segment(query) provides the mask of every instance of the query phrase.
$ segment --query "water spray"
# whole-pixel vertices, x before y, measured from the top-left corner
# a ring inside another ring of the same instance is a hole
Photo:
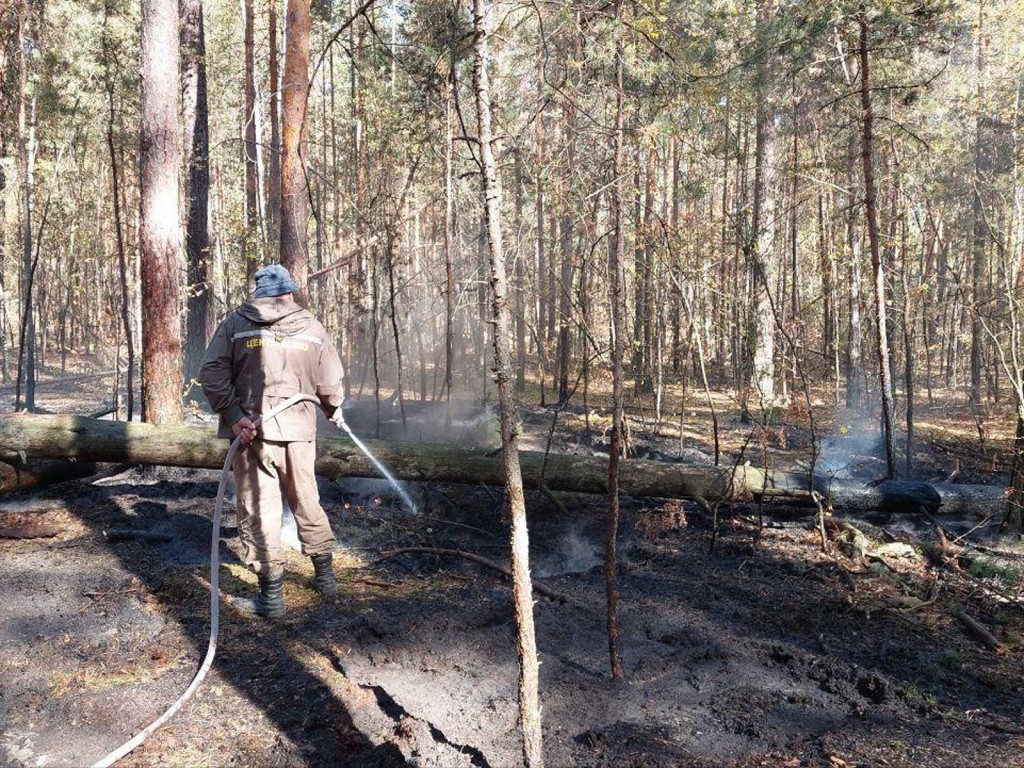
[[[402,486],[386,467],[353,432],[341,415],[341,409],[339,408],[333,421],[338,426],[344,430],[352,441],[364,454],[373,465],[394,488],[402,500],[414,514],[419,514],[416,505]]]
[[[94,764],[92,768],[108,768],[139,746],[151,735],[169,720],[191,697],[199,687],[212,666],[215,656],[219,631],[219,558],[220,524],[229,471],[232,466],[234,457],[241,444],[241,437],[236,437],[231,444],[227,453],[220,478],[212,522],[210,568],[210,606],[211,618],[210,635],[206,654],[200,667],[187,689],[162,715],[131,739]],[[412,511],[416,512],[415,505],[398,481],[355,435],[342,417],[342,409],[338,408],[333,421],[346,432],[354,443],[396,490]],[[266,414],[254,419],[254,427],[258,428],[264,422],[276,416],[299,402],[308,401],[319,404],[319,399],[312,395],[298,394],[289,398]]]

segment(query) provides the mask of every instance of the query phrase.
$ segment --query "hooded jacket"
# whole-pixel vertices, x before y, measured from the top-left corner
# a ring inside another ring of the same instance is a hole
[[[199,382],[212,408],[219,416],[219,437],[233,438],[232,425],[245,415],[254,419],[296,393],[315,394],[329,418],[343,401],[343,370],[336,348],[323,327],[312,314],[289,298],[270,297],[246,301],[219,325],[207,350],[199,372]],[[311,441],[316,437],[316,414],[313,402],[299,402],[260,427],[260,438],[274,441]]]

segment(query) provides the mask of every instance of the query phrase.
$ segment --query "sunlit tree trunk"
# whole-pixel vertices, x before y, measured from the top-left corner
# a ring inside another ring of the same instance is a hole
[[[32,220],[34,208],[35,180],[35,97],[29,93],[28,58],[27,53],[29,45],[27,26],[32,8],[29,0],[22,0],[18,5],[17,17],[19,62],[18,113],[18,158],[20,181],[20,242],[22,253],[22,312],[21,335],[15,409],[35,410],[36,361],[35,338],[35,314],[33,306],[33,239]]]
[[[269,106],[270,140],[267,182],[267,205],[267,239],[273,249],[279,245],[280,233],[281,187],[281,148],[280,125],[279,49],[277,15],[278,0],[268,0],[269,70]]]
[[[772,293],[775,283],[775,186],[776,172],[775,145],[776,126],[771,94],[774,88],[767,44],[774,8],[774,0],[757,0],[757,37],[765,51],[758,66],[755,138],[755,170],[751,230],[754,241],[751,248],[753,279],[753,304],[750,317],[753,348],[750,386],[755,396],[763,402],[771,400],[775,394],[774,357],[775,345],[775,321],[772,303]]]
[[[180,284],[182,273],[182,239],[179,220],[179,170],[181,156],[179,130],[179,44],[177,3],[143,0],[141,49],[140,236],[143,335],[142,407],[144,419],[155,424],[174,424],[182,421],[181,397],[182,365]]]
[[[242,8],[244,17],[244,94],[243,135],[246,227],[243,241],[246,263],[247,285],[258,266],[258,184],[255,69],[254,52],[254,21],[253,0],[243,0]]]
[[[474,77],[483,177],[483,193],[487,226],[493,306],[495,369],[499,400],[503,463],[511,524],[511,567],[513,575],[513,593],[517,623],[517,647],[520,667],[519,688],[520,725],[523,737],[523,758],[527,768],[540,768],[543,764],[541,719],[538,684],[538,664],[533,613],[532,585],[529,569],[529,544],[523,487],[518,450],[518,420],[512,389],[512,328],[508,302],[509,287],[504,253],[501,220],[502,196],[491,127],[491,99],[488,73],[490,24],[484,0],[474,0]]]
[[[287,0],[287,13],[285,33],[285,68],[282,89],[283,115],[282,144],[281,250],[280,259],[300,287],[300,292],[295,298],[304,304],[306,299],[305,289],[308,271],[307,243],[308,187],[305,168],[306,140],[306,120],[311,21],[310,14],[310,0]]]

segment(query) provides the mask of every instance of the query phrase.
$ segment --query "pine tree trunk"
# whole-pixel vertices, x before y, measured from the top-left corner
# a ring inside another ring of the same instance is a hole
[[[177,4],[153,0],[142,0],[140,181],[140,234],[143,340],[142,407],[144,420],[158,425],[179,423],[182,419],[181,397],[182,365],[180,283],[183,265],[182,242],[179,219],[179,170],[181,156],[179,130],[179,44]]]
[[[986,71],[985,5],[984,0],[978,0],[978,22],[975,37],[977,48],[977,73],[973,179],[972,210],[973,226],[972,249],[972,292],[970,371],[970,403],[979,419],[978,411],[982,403],[982,384],[983,348],[985,333],[982,317],[983,308],[987,299],[986,283],[988,268],[986,261],[986,247],[988,231],[981,191],[986,182],[985,173],[987,163],[985,127]]]
[[[277,15],[277,0],[268,0],[269,70],[269,111],[270,133],[270,154],[268,166],[267,189],[267,238],[272,248],[280,242],[281,194],[281,148],[280,125],[279,50]]]
[[[865,207],[868,225],[869,245],[871,251],[874,286],[876,341],[882,404],[882,419],[883,437],[886,450],[887,475],[891,480],[897,477],[895,446],[893,402],[886,310],[886,296],[885,273],[880,250],[873,157],[873,114],[871,100],[871,86],[869,64],[867,10],[862,3],[859,16],[860,44],[862,127],[862,156],[865,192]]]
[[[619,464],[623,452],[624,434],[624,377],[623,362],[625,354],[625,269],[624,264],[626,243],[624,213],[625,184],[624,169],[624,35],[622,15],[622,0],[615,0],[615,118],[611,200],[613,236],[609,249],[609,288],[612,374],[613,378],[613,417],[610,446],[608,483],[609,513],[606,530],[604,574],[606,583],[607,625],[611,675],[613,680],[623,680],[624,673],[619,642],[619,592],[617,570],[617,538],[620,514],[619,483]]]
[[[544,90],[545,78],[545,60],[546,52],[543,45],[538,45],[536,70],[537,82],[537,108],[535,143],[535,248],[534,263],[535,321],[534,325],[539,377],[540,395],[540,405],[546,405],[545,393],[547,368],[547,360],[544,330],[547,326],[549,307],[548,299],[545,295],[546,275],[548,270],[545,228],[546,207],[544,174],[546,163],[545,107],[546,101]]]
[[[186,197],[187,209],[185,238],[187,278],[187,321],[185,367],[186,378],[189,382],[196,376],[211,332],[213,313],[210,274],[209,217],[209,139],[205,39],[202,0],[180,0],[183,61],[183,111],[186,134]]]
[[[523,737],[523,756],[527,768],[542,768],[543,762],[541,717],[538,684],[538,664],[533,614],[532,588],[529,567],[529,544],[523,486],[518,450],[518,420],[512,389],[512,329],[508,301],[509,290],[500,219],[502,197],[493,143],[488,69],[490,24],[483,0],[474,0],[474,74],[483,176],[483,192],[487,225],[493,305],[495,363],[500,413],[503,464],[511,523],[511,568],[513,575],[513,593],[517,623],[517,647],[520,667],[519,690],[520,725]]]
[[[111,169],[111,192],[117,253],[118,273],[120,288],[120,316],[125,336],[127,360],[126,385],[126,419],[131,422],[135,413],[134,385],[136,364],[136,351],[134,327],[132,320],[132,296],[130,286],[128,257],[125,244],[121,190],[120,172],[114,134],[114,123],[115,119],[113,67],[107,29],[110,12],[110,0],[106,1],[104,9],[104,33],[103,37],[105,73],[108,107],[106,139]],[[117,397],[115,392],[115,407],[117,404]]]
[[[755,132],[755,170],[751,229],[754,240],[751,248],[753,289],[753,304],[750,317],[753,348],[750,387],[763,405],[775,397],[774,355],[775,351],[775,320],[772,302],[772,293],[775,283],[775,184],[776,172],[775,149],[775,113],[772,107],[772,68],[769,61],[770,54],[766,52],[758,66],[758,95]],[[774,0],[757,0],[757,34],[762,46],[767,47],[766,37],[774,12]]]
[[[258,218],[258,182],[256,116],[256,100],[254,46],[254,21],[253,0],[243,0],[244,78],[244,96],[243,133],[246,228],[243,236],[247,286],[258,266],[259,258],[259,235],[257,226]]]
[[[455,140],[453,92],[455,76],[454,67],[450,70],[446,85],[445,201],[444,224],[445,291],[445,389],[447,406],[446,413],[446,426],[450,425],[454,362],[454,293],[455,289],[454,272],[454,259],[456,254],[454,182],[454,144]]]
[[[1010,487],[1007,499],[1007,505],[1004,515],[1002,525],[1003,530],[1016,534],[1024,533],[1024,401],[1019,400],[1017,404],[1016,427],[1013,449],[1013,457],[1011,469]]]
[[[522,239],[523,226],[524,194],[523,164],[521,152],[515,151],[515,166],[516,200],[515,206],[516,216],[515,223],[516,241],[515,260],[513,269],[516,295],[515,308],[515,330],[516,358],[514,391],[517,396],[522,396],[525,392],[525,376],[527,364],[526,307],[526,294],[525,263]]]
[[[28,58],[26,52],[29,46],[27,27],[31,8],[30,3],[26,1],[18,4],[19,89],[18,94],[18,158],[20,181],[20,243],[22,250],[22,318],[15,409],[35,410],[35,371],[36,363],[34,310],[32,304],[33,240],[32,221],[34,206],[35,126],[35,98],[29,94]]]
[[[282,182],[280,260],[301,288],[295,299],[305,305],[308,268],[307,245],[308,187],[305,169],[306,139],[306,119],[311,21],[310,12],[310,0],[287,0],[287,14],[285,34],[285,68],[282,89],[283,115],[282,144]]]
[[[562,213],[559,224],[561,268],[558,289],[558,342],[557,346],[558,372],[558,403],[563,406],[569,403],[570,395],[570,372],[572,357],[572,304],[571,300],[574,280],[574,222],[570,202],[572,186],[571,174],[576,167],[575,113],[571,101],[566,101],[563,108],[563,133],[566,145],[566,177],[562,181]]]

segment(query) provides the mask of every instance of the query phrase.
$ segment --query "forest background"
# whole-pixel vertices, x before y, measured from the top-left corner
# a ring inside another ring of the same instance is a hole
[[[1024,487],[1024,368],[1020,338],[1024,212],[1020,106],[1024,79],[1023,4],[1013,1],[744,2],[704,0],[691,3],[493,3],[489,69],[502,223],[511,276],[512,344],[517,398],[545,405],[608,406],[615,359],[624,353],[627,410],[681,418],[687,391],[728,397],[743,416],[764,427],[808,408],[879,422],[888,475],[913,475],[914,402],[968,404],[982,449],[1011,406],[1018,436],[1008,463],[1014,490]],[[494,397],[487,232],[470,7],[448,2],[305,2],[185,0],[164,21],[176,28],[172,47],[147,39],[143,16],[161,3],[4,0],[0,13],[0,376],[16,386],[16,407],[33,409],[37,373],[63,373],[74,354],[108,357],[130,417],[141,368],[142,406],[149,421],[180,420],[181,402],[199,398],[191,380],[215,322],[247,295],[255,268],[281,259],[307,288],[309,304],[340,342],[352,395],[395,401]],[[1013,491],[1008,522],[1021,529]],[[164,190],[148,209],[146,188]]]

